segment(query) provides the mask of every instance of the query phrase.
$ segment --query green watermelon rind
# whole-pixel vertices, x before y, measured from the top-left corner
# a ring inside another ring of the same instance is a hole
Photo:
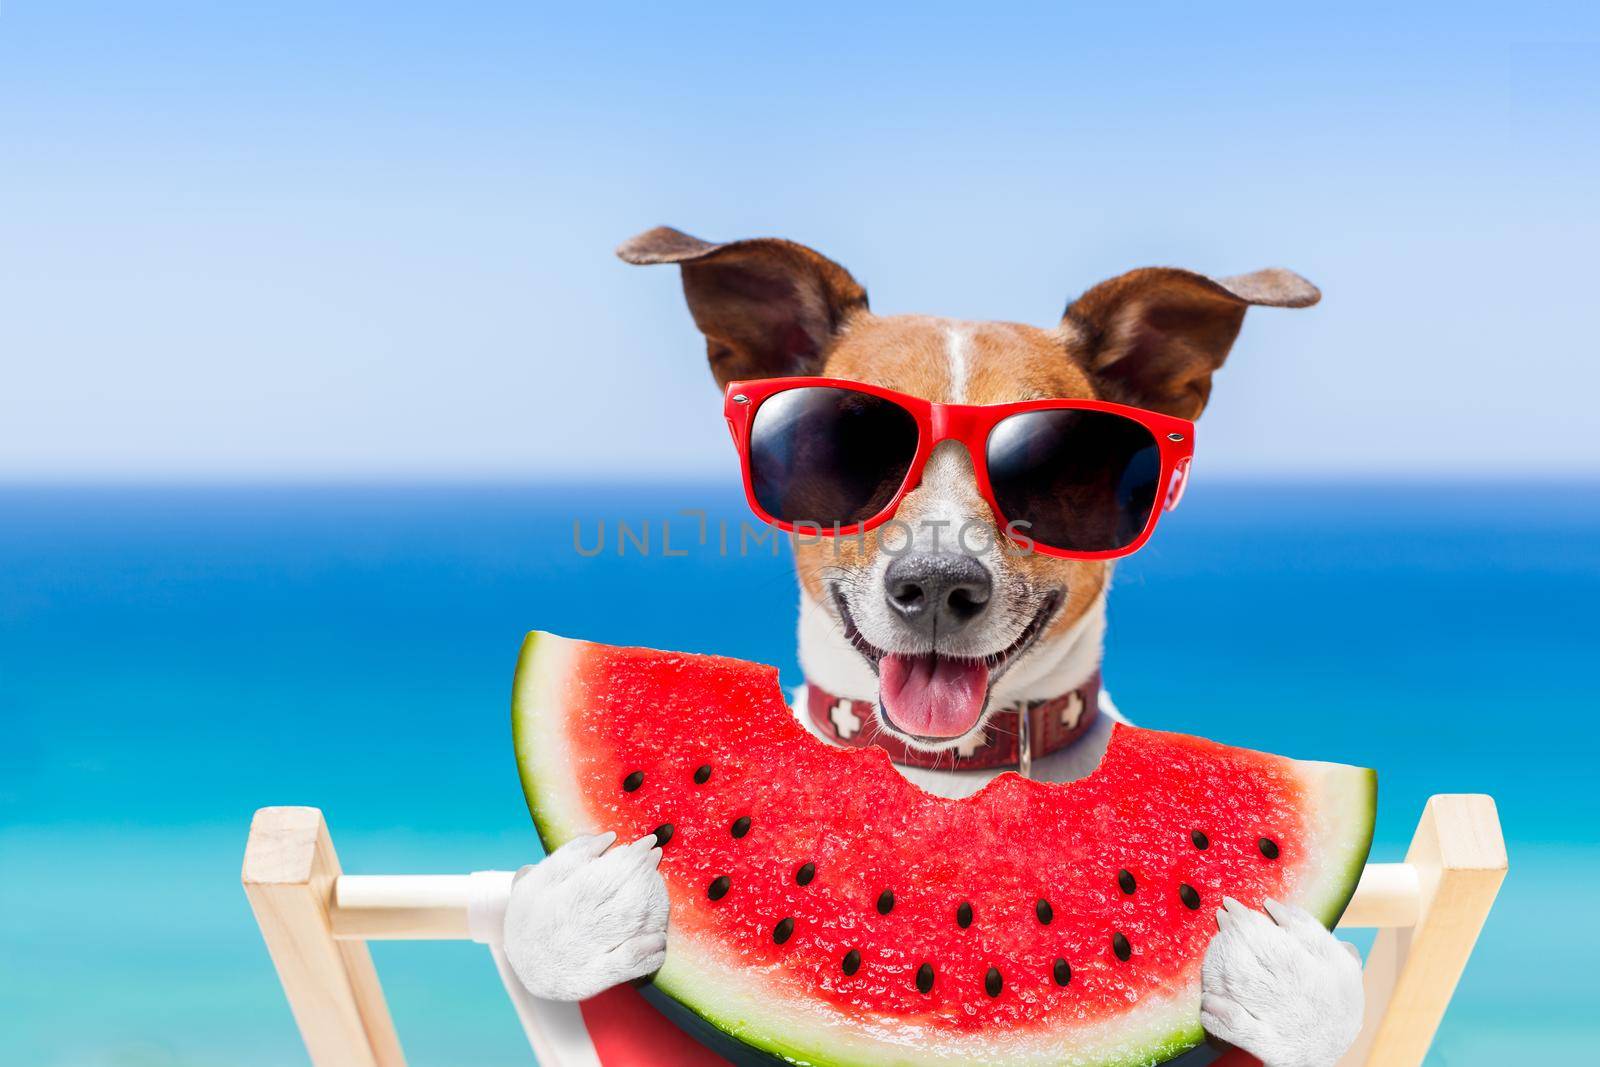
[[[565,740],[555,728],[563,716],[548,713],[562,705],[570,661],[584,643],[535,630],[526,636],[513,683],[512,732],[519,774],[532,820],[547,854],[582,833],[597,832],[584,824],[581,799],[562,797],[559,790],[547,786],[570,778],[572,768]],[[1318,796],[1308,807],[1322,814],[1317,851],[1326,856],[1343,856],[1338,873],[1325,878],[1320,894],[1301,903],[1331,931],[1351,900],[1368,856],[1376,814],[1376,774],[1372,770],[1331,763],[1302,762],[1297,765]],[[827,1036],[813,1031],[786,1039],[771,1022],[711,1010],[697,1003],[696,990],[725,984],[720,970],[695,966],[685,954],[669,952],[667,963],[655,977],[654,987],[711,1028],[781,1063],[818,1067],[852,1067],[868,1055],[875,1064],[891,1064],[883,1047],[829,1050],[821,1047]],[[1173,1004],[1182,1017],[1176,1026],[1156,1025],[1120,1057],[1099,1060],[1101,1067],[1138,1067],[1163,1062],[1201,1045],[1206,1037],[1192,1006]],[[932,1049],[907,1050],[908,1062],[925,1061]]]

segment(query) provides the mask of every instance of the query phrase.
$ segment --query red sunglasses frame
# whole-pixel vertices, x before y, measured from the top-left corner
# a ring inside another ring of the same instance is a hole
[[[1182,496],[1193,454],[1194,430],[1192,421],[1137,407],[1090,399],[1043,399],[995,405],[942,404],[860,382],[822,377],[792,377],[729,382],[723,411],[738,451],[748,505],[763,522],[792,533],[803,526],[805,533],[826,536],[849,536],[874,529],[891,519],[907,494],[919,484],[926,463],[934,448],[946,439],[960,442],[972,457],[978,490],[1011,540],[1022,547],[1053,557],[1088,560],[1121,558],[1139,550],[1150,537],[1162,512],[1174,510]],[[1131,419],[1149,430],[1158,446],[1161,466],[1158,484],[1167,487],[1162,505],[1153,509],[1138,537],[1122,548],[1104,551],[1067,550],[1016,535],[994,496],[987,469],[987,440],[995,425],[1014,414],[1043,410],[1081,410],[1111,413]],[[795,524],[770,515],[760,504],[754,491],[750,460],[750,435],[755,416],[763,402],[782,392],[803,387],[830,387],[855,391],[896,403],[915,419],[918,431],[917,450],[903,481],[891,501],[873,517],[848,526],[820,528],[810,523]]]

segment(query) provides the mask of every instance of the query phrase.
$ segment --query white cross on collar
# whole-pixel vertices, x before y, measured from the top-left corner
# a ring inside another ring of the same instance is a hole
[[[829,717],[839,737],[844,740],[848,740],[861,730],[862,720],[853,710],[853,702],[848,700],[837,700],[829,710]]]

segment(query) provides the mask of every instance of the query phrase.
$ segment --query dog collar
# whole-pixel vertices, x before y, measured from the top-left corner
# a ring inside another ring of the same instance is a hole
[[[844,747],[882,747],[895,763],[915,767],[965,770],[1020,768],[1026,776],[1030,760],[1064,749],[1086,731],[1099,709],[1100,674],[1096,672],[1080,686],[1052,699],[1019,702],[992,714],[981,738],[964,742],[953,750],[929,752],[909,747],[899,737],[884,730],[879,722],[876,701],[840,698],[809,682],[806,688],[806,710],[812,725],[826,738]],[[1020,745],[1022,720],[1028,722],[1028,745]]]

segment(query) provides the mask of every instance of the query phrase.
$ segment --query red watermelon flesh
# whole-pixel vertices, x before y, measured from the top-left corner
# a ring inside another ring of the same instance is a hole
[[[535,633],[526,642],[516,680],[513,716],[518,760],[529,805],[547,850],[581,834],[614,830],[624,842],[654,831],[666,839],[660,866],[671,900],[668,954],[655,986],[731,1038],[783,1060],[812,1064],[979,1063],[1012,1064],[1155,1064],[1187,1051],[1204,1039],[1198,1019],[1200,965],[1224,894],[1256,908],[1268,897],[1302,905],[1331,927],[1349,900],[1370,845],[1375,802],[1373,772],[1334,764],[1301,762],[1179,735],[1117,725],[1100,767],[1076,783],[1045,784],[1004,773],[972,797],[954,800],[929,795],[898,774],[882,750],[833,748],[805,732],[786,705],[773,668],[730,659],[591,644]]]

